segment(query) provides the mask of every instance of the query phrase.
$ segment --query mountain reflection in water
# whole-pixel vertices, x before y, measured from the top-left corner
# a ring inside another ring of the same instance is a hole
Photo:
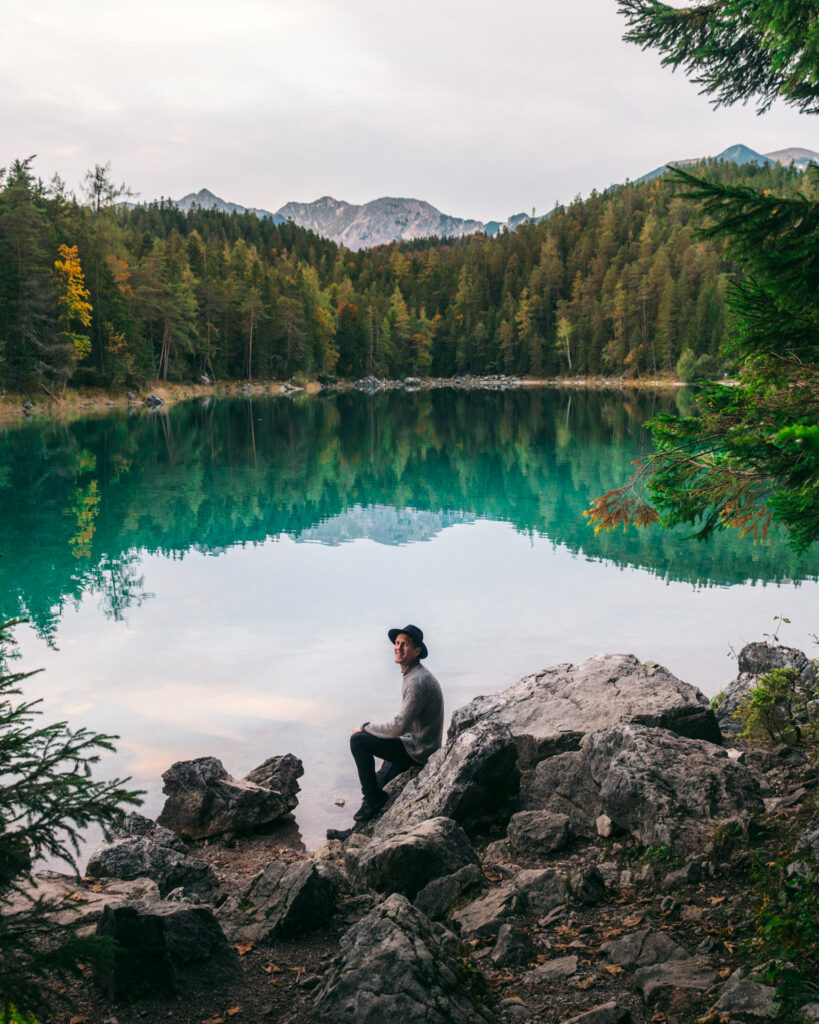
[[[496,519],[592,559],[639,567],[664,578],[702,585],[816,579],[817,547],[797,558],[778,536],[759,546],[728,531],[705,545],[682,541],[686,532],[654,529],[594,536],[582,514],[593,498],[623,481],[648,442],[642,423],[650,416],[691,401],[687,395],[539,390],[505,392],[338,393],[311,398],[192,401],[159,413],[114,414],[70,423],[30,423],[0,432],[0,616],[27,615],[42,635],[51,635],[65,605],[93,591],[107,615],[115,618],[147,599],[139,558],[144,553],[180,558],[190,549],[216,554],[235,545],[256,544],[281,536],[333,546],[359,537],[390,545],[424,542],[453,524]]]

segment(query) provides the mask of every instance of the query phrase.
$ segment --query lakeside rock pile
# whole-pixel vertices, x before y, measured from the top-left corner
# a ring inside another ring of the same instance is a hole
[[[201,839],[228,833],[241,833],[268,826],[287,815],[297,806],[298,778],[303,775],[302,762],[291,753],[282,757],[270,758],[239,781],[229,775],[220,761],[211,756],[173,764],[163,775],[163,792],[168,796],[165,805],[157,820],[160,825],[187,839]]]
[[[251,827],[248,806],[267,806],[254,787],[266,788],[292,810],[302,765],[291,755],[271,759],[244,780],[233,780],[214,757],[174,765],[164,776],[169,799],[158,824],[132,814],[92,858],[94,878],[119,873],[119,885],[153,885],[133,901],[112,892],[111,905],[95,912],[102,933],[126,937],[151,933],[150,955],[132,957],[124,974],[101,978],[110,999],[143,991],[146,973],[168,992],[186,992],[213,982],[248,999],[254,971],[272,971],[291,948],[301,964],[285,1003],[259,981],[256,1017],[243,1010],[243,1020],[380,1022],[400,1018],[404,1024],[542,1022],[546,1024],[647,1024],[660,1018],[671,1024],[700,1018],[728,1023],[773,1020],[779,1009],[774,988],[747,968],[736,936],[749,926],[748,871],[753,847],[779,855],[789,831],[794,833],[789,878],[819,863],[819,817],[815,804],[819,772],[798,749],[725,748],[720,731],[725,712],[660,666],[625,655],[606,655],[537,672],[498,694],[477,698],[454,713],[445,744],[422,769],[406,773],[389,784],[390,800],[379,818],[289,864],[273,856],[242,888],[208,870],[221,836],[264,825],[265,811]],[[760,676],[782,662],[806,674],[817,670],[802,654],[751,644],[740,655],[739,676],[722,701],[733,708]],[[177,929],[201,936],[176,960]],[[209,837],[192,850],[179,835]]]
[[[373,394],[380,391],[397,390],[415,391],[421,389],[431,389],[452,388],[458,390],[511,390],[520,386],[520,381],[514,377],[502,374],[475,376],[467,374],[448,378],[429,378],[423,379],[408,377],[403,380],[382,379],[370,374],[354,382],[353,389],[369,394]]]

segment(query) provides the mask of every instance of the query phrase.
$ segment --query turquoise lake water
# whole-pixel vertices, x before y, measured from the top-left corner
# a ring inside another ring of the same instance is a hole
[[[121,735],[117,754],[102,765],[104,772],[130,775],[147,793],[144,811],[154,817],[162,806],[160,773],[174,761],[212,753],[239,776],[272,754],[293,751],[306,763],[297,821],[306,845],[315,846],[327,828],[344,826],[359,800],[347,742],[351,729],[366,719],[385,720],[396,710],[401,685],[385,630],[413,621],[425,630],[431,652],[427,664],[442,682],[449,710],[541,668],[603,652],[628,652],[658,662],[712,696],[737,673],[731,652],[775,629],[774,616],[789,616],[781,641],[817,654],[811,635],[819,630],[819,550],[797,557],[777,538],[762,546],[727,532],[702,545],[660,530],[594,535],[581,514],[593,498],[623,481],[647,443],[643,422],[656,411],[687,410],[690,396],[539,390],[504,392],[430,391],[243,400],[199,400],[157,413],[114,413],[69,424],[29,423],[0,430],[0,615],[29,617],[30,624],[16,629],[25,668],[47,669],[27,683],[29,694],[43,696],[45,715]]]

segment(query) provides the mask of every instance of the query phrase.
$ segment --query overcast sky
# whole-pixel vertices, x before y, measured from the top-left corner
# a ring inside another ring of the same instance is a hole
[[[624,25],[613,0],[416,0],[411,4],[374,0],[143,0],[139,5],[118,0],[40,0],[26,5],[4,0],[0,84],[3,96],[0,164],[37,153],[36,171],[46,179],[56,171],[75,189],[89,166],[111,160],[112,174],[148,200],[208,188],[227,200],[274,210],[289,200],[307,202],[326,194],[358,204],[384,195],[422,197],[450,215],[490,219],[551,205],[642,173],[670,160],[714,153],[739,141],[761,152],[795,145],[819,150],[819,120],[779,107],[760,118],[747,106],[715,111],[683,76],[661,68],[658,56],[621,41]]]

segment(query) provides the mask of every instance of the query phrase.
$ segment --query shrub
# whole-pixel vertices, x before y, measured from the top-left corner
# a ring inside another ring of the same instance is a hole
[[[685,383],[690,383],[697,379],[697,359],[691,349],[685,349],[682,353],[676,365],[676,373],[679,380]]]
[[[765,975],[768,982],[777,985],[777,995],[787,1006],[815,1000],[819,992],[815,977],[817,957],[819,953],[819,877],[805,864],[803,873],[797,871],[788,875],[782,860],[766,865],[757,864],[752,874],[757,887],[758,899],[753,915],[755,935],[746,946],[745,953],[755,962],[766,961]]]
[[[783,742],[798,744],[802,740],[803,728],[812,733],[816,732],[815,711],[808,706],[816,697],[816,686],[815,671],[805,680],[796,668],[778,668],[763,676],[734,714],[745,726],[741,737],[754,740],[767,739],[774,743]]]

